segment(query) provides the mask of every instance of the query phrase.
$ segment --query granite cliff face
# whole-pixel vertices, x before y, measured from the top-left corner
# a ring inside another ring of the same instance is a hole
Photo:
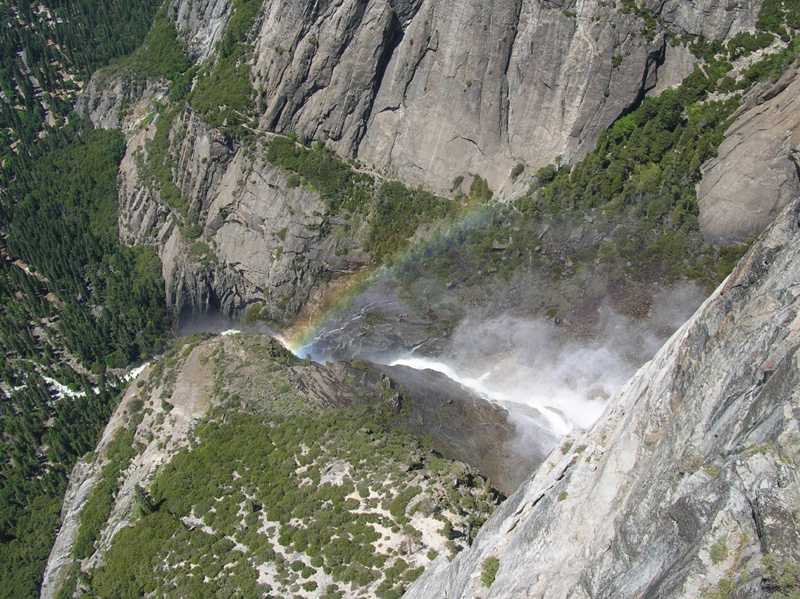
[[[267,1],[263,6],[253,61],[254,85],[264,104],[259,123],[263,129],[302,134],[310,139],[324,139],[346,158],[355,155],[410,183],[444,192],[456,176],[478,171],[495,189],[505,185],[511,168],[520,160],[538,168],[557,159],[574,162],[591,149],[600,133],[664,77],[671,79],[692,70],[681,52],[669,51],[658,26],[649,30],[644,14],[607,3],[500,0],[479,4],[466,0],[444,4],[426,0],[374,0],[367,2],[316,2],[304,5]],[[722,40],[753,27],[761,2],[743,3],[732,8],[715,2],[697,3],[650,1],[643,6],[673,32]],[[229,9],[223,1],[205,2],[174,1],[171,6],[180,32],[199,61],[209,56]]]
[[[767,597],[781,586],[779,573],[793,567],[798,561],[798,502],[800,495],[796,466],[800,457],[800,432],[798,428],[800,317],[797,284],[800,279],[800,202],[796,201],[753,247],[734,272],[662,350],[629,381],[606,412],[585,436],[564,444],[488,521],[470,549],[451,563],[432,568],[407,592],[407,598],[462,597],[593,597],[694,597],[724,591],[726,597]],[[499,569],[489,588],[480,580],[488,558],[499,559]]]
[[[176,26],[180,31],[185,32],[184,40],[193,59],[197,62],[201,62],[211,57],[216,44],[222,37],[231,15],[233,5],[227,0],[194,0],[189,2],[170,2],[170,10],[175,18]]]
[[[175,213],[142,179],[142,156],[147,157],[147,142],[155,133],[157,118],[150,125],[133,129],[122,165],[120,221],[121,236],[127,243],[153,245],[159,247],[169,303],[185,316],[217,312],[231,317],[240,316],[245,307],[257,300],[264,300],[273,311],[269,318],[278,322],[296,315],[302,305],[322,296],[324,280],[359,271],[371,264],[371,258],[359,249],[358,239],[339,238],[331,233],[332,219],[325,219],[326,208],[315,192],[288,183],[284,172],[264,162],[262,145],[246,149],[234,147],[188,109],[172,123],[170,152],[176,157],[175,182],[182,195],[190,200],[189,213],[199,220],[199,235],[185,235],[181,229],[189,222]]]
[[[751,28],[757,17],[763,2],[759,1],[755,2],[737,1],[725,3],[715,2],[695,2],[689,3],[678,0],[646,0],[643,4],[671,30],[678,34],[701,35],[708,39],[724,39],[729,38],[741,31]]]
[[[726,6],[711,2],[650,1],[635,10],[611,3],[493,1],[489,3],[373,0],[369,2],[316,2],[306,5],[264,2],[250,38],[252,80],[259,106],[257,132],[294,132],[308,139],[322,140],[344,157],[356,156],[385,175],[441,192],[451,189],[454,179],[478,172],[500,196],[511,197],[525,191],[524,177],[515,186],[508,176],[515,164],[527,164],[528,171],[554,161],[574,162],[594,147],[598,135],[648,93],[676,84],[695,67],[687,47],[666,43],[662,30],[723,40],[753,27],[761,3]],[[119,76],[94,78],[77,109],[102,127],[122,127],[131,132],[123,170],[121,229],[124,240],[159,247],[170,303],[183,313],[217,312],[236,317],[257,300],[268,305],[272,321],[283,324],[297,314],[303,305],[321,300],[325,282],[369,267],[372,259],[361,250],[358,231],[343,239],[332,236],[322,201],[305,187],[290,187],[284,174],[265,163],[263,147],[231,142],[188,109],[172,125],[169,152],[176,158],[172,177],[200,226],[202,238],[192,241],[179,233],[188,221],[171,211],[141,171],[148,140],[155,134],[158,118],[143,125],[167,95],[157,84],[135,85]],[[740,147],[733,132],[718,167],[711,167],[701,190],[701,220],[713,239],[738,240],[758,233],[781,203],[761,208],[754,219],[746,197],[735,196],[737,211],[729,210],[731,193],[716,181],[731,181],[730,171],[746,177],[742,156],[753,156],[749,142]],[[215,50],[233,11],[227,0],[172,1],[167,10],[195,64],[215,62]],[[753,109],[741,115],[752,127],[761,128]],[[785,182],[785,164],[774,176]],[[785,101],[783,111],[790,120],[793,113]],[[747,216],[737,220],[730,212]]]
[[[457,176],[479,171],[495,189],[506,183],[509,171],[518,160],[539,168],[560,156],[568,163],[580,158],[591,148],[602,131],[658,81],[658,68],[665,60],[665,43],[660,34],[642,35],[644,20],[632,12],[624,13],[602,3],[496,1],[480,4],[464,0],[445,4],[430,1],[317,3],[307,8],[286,8],[275,2],[267,2],[256,48],[256,86],[267,100],[261,126],[330,140],[342,155],[355,155],[406,181],[444,191]],[[656,6],[684,30],[720,38],[752,25],[754,10],[730,11],[707,21],[681,8],[679,3],[661,3]]]
[[[726,133],[726,137],[719,149],[719,155],[706,165],[698,189],[701,228],[708,239],[716,243],[740,243],[759,234],[800,191],[800,112],[798,106],[800,91],[800,81],[796,65],[774,84],[761,86],[752,92],[735,115],[736,119]]]

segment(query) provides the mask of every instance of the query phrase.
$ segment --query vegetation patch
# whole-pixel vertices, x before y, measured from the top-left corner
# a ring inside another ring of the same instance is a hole
[[[332,214],[343,212],[359,212],[371,201],[374,179],[369,175],[355,172],[348,164],[342,161],[329,149],[319,142],[306,146],[295,134],[286,137],[278,135],[272,139],[267,150],[266,158],[270,162],[289,172],[299,175],[304,183],[319,193]]]
[[[791,559],[780,559],[774,554],[767,554],[764,558],[763,565],[764,585],[767,589],[771,590],[774,596],[779,599],[795,599],[800,596],[800,563]]]
[[[218,58],[212,67],[201,73],[188,97],[190,104],[195,111],[203,115],[208,123],[230,137],[241,140],[252,138],[252,130],[256,123],[249,123],[254,107],[254,91],[251,84],[251,70],[248,62],[250,47],[247,43],[247,37],[252,31],[261,3],[256,0],[233,0],[234,11],[220,45]]]
[[[84,559],[93,554],[96,548],[95,543],[111,513],[115,502],[115,496],[119,488],[118,479],[120,472],[126,468],[135,454],[133,442],[136,420],[126,430],[119,432],[109,446],[107,453],[108,462],[103,468],[98,479],[88,497],[80,517],[80,525],[73,548],[73,554],[76,559]]]
[[[481,580],[485,587],[490,588],[495,580],[499,567],[499,559],[494,556],[490,556],[483,561],[481,569]]]
[[[435,195],[420,188],[413,190],[396,181],[387,181],[377,185],[372,176],[357,171],[341,160],[320,142],[307,146],[300,141],[295,134],[287,137],[277,136],[270,142],[266,157],[269,162],[278,166],[299,179],[290,187],[302,182],[315,190],[326,204],[331,217],[336,215],[365,218],[369,224],[364,248],[372,253],[378,262],[383,262],[409,245],[409,240],[420,225],[435,222],[457,212],[458,204]],[[328,215],[320,227],[324,230],[330,227]]]
[[[379,408],[351,408],[282,416],[219,413],[197,428],[193,450],[180,453],[161,472],[149,490],[152,513],[143,510],[134,525],[118,533],[103,563],[91,576],[92,597],[135,597],[149,592],[164,596],[184,590],[193,596],[214,596],[220,593],[246,597],[311,593],[324,587],[328,593],[346,586],[374,590],[379,597],[398,597],[429,560],[430,548],[443,549],[447,540],[440,534],[443,519],[458,523],[458,548],[485,517],[498,501],[483,480],[473,476],[458,481],[445,476],[432,452],[407,435],[393,431],[389,412]]]
[[[723,536],[710,548],[710,556],[712,564],[716,565],[725,560],[728,555],[727,536]]]
[[[191,62],[182,44],[178,39],[178,34],[174,24],[166,18],[166,5],[163,5],[156,15],[152,26],[142,46],[137,49],[132,55],[120,61],[117,66],[130,70],[136,76],[142,78],[160,78],[170,80],[177,80],[191,67]]]
[[[7,25],[0,30],[0,87],[6,100],[0,103],[0,162],[4,164],[18,156],[26,156],[38,142],[40,130],[47,129],[45,112],[49,111],[61,125],[73,107],[73,103],[82,82],[86,82],[93,71],[114,59],[129,54],[139,47],[149,30],[155,13],[162,0],[76,0],[70,2],[18,3],[4,2],[0,8],[0,20]]]

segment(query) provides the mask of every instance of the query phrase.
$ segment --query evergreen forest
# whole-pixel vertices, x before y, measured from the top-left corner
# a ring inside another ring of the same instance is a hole
[[[0,359],[2,437],[0,452],[0,597],[29,597],[37,595],[42,571],[60,522],[58,517],[68,475],[77,458],[92,450],[116,403],[122,385],[113,369],[136,362],[158,348],[173,327],[165,302],[160,263],[152,248],[125,247],[119,242],[116,220],[117,171],[125,146],[121,132],[95,130],[89,122],[68,117],[77,92],[95,69],[139,47],[149,29],[158,3],[119,1],[34,2],[22,1],[0,5],[4,26],[0,32],[0,128],[2,139],[0,184],[0,342],[4,350]]]

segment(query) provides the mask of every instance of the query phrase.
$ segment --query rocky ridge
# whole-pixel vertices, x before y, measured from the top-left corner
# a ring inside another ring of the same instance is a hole
[[[81,514],[101,475],[101,471],[107,460],[108,448],[114,438],[129,425],[145,401],[149,404],[148,412],[136,427],[137,433],[135,440],[141,444],[141,451],[126,469],[113,510],[98,537],[98,547],[108,547],[115,534],[129,521],[134,500],[134,488],[138,485],[145,485],[160,465],[167,462],[175,452],[186,445],[189,434],[210,406],[209,398],[210,378],[199,375],[202,368],[199,352],[187,360],[181,373],[176,375],[172,384],[157,382],[150,395],[142,388],[153,370],[149,366],[133,381],[109,422],[93,455],[79,461],[72,471],[61,514],[62,525],[50,555],[41,588],[41,598],[54,597],[63,584],[73,560],[72,553],[81,525]],[[170,397],[168,405],[160,400],[162,395]],[[138,401],[140,408],[133,408]]]
[[[800,278],[800,202],[794,202],[757,242],[729,278],[649,363],[627,383],[605,414],[585,436],[566,443],[489,519],[470,549],[451,563],[433,567],[406,593],[408,598],[439,597],[693,597],[723,591],[727,597],[765,597],[782,588],[781,574],[791,570],[799,557],[797,501],[800,497],[796,467],[800,454],[800,431],[797,424],[800,330],[797,282]],[[483,582],[480,575],[494,564],[500,567]]]
[[[505,443],[514,437],[514,425],[508,420],[506,410],[480,399],[438,373],[409,371],[403,368],[377,368],[369,364],[341,362],[325,366],[296,359],[276,341],[264,335],[230,334],[218,336],[190,336],[178,341],[171,351],[144,369],[132,383],[110,421],[95,452],[80,461],[73,470],[62,513],[62,525],[47,566],[41,598],[54,598],[69,577],[74,577],[78,567],[88,573],[101,566],[118,533],[136,522],[137,489],[148,489],[159,472],[177,453],[193,444],[195,427],[212,409],[224,425],[228,414],[251,412],[269,414],[278,419],[315,410],[384,403],[398,421],[398,426],[429,438],[437,453],[460,461],[453,464],[459,480],[473,479],[477,472],[494,477],[502,487],[510,491],[544,456],[525,454]],[[73,553],[81,535],[81,517],[103,477],[103,469],[109,460],[111,442],[125,433],[132,434],[133,455],[120,469],[111,510],[98,532],[90,556],[77,562]],[[437,521],[427,522],[426,542],[441,552],[448,538],[437,533]],[[409,557],[417,566],[428,564],[427,551],[416,549]],[[476,515],[465,512],[449,516],[458,529],[461,521],[472,521]],[[443,491],[437,487],[430,500],[439,501]],[[388,542],[399,544],[402,536],[390,535]],[[503,467],[509,461],[519,465],[515,470]],[[413,467],[405,466],[409,478],[415,475]],[[383,492],[397,494],[391,484]],[[461,443],[461,437],[471,438],[471,444]],[[413,464],[414,455],[402,458]],[[447,420],[449,427],[441,427],[442,418]]]

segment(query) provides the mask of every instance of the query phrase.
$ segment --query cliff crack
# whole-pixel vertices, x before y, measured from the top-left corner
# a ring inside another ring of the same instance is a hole
[[[362,140],[367,130],[366,123],[371,117],[373,113],[375,101],[382,86],[385,78],[388,65],[395,51],[403,39],[403,28],[396,14],[392,11],[392,15],[384,31],[382,40],[383,48],[377,60],[375,75],[372,79],[367,104],[363,112],[364,118],[364,125],[359,128],[358,137],[354,142],[355,153],[357,154]]]
[[[789,160],[792,162],[799,182],[800,182],[800,149],[792,147],[789,152],[788,155]]]
[[[488,158],[487,154],[485,153],[477,142],[467,137],[460,135],[458,135],[450,139],[449,144],[458,139],[462,139],[474,145],[476,149],[480,152],[481,155]]]
[[[501,139],[507,143],[509,138],[510,99],[509,96],[508,73],[511,62],[511,57],[518,32],[522,5],[522,2],[518,0],[515,5],[513,25],[505,54],[503,56],[504,63],[501,69],[503,74],[501,82],[499,112],[498,118],[499,126],[499,135]]]

